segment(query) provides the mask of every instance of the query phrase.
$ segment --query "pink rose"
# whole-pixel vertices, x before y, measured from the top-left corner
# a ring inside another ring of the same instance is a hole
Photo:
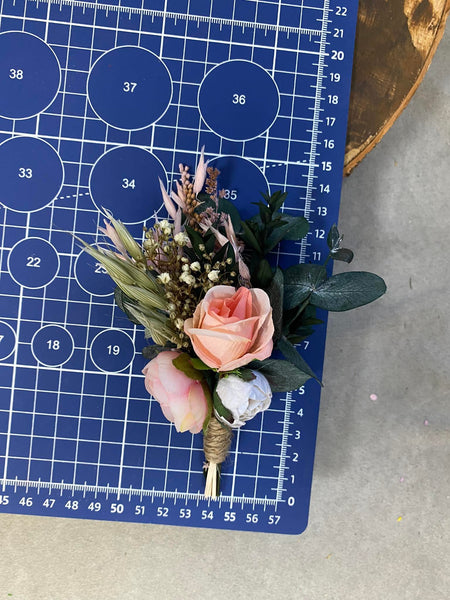
[[[234,287],[218,285],[210,289],[197,307],[192,318],[185,320],[184,330],[190,338],[195,351],[199,358],[210,367],[223,371],[230,371],[247,364],[255,359],[263,360],[271,355],[273,347],[273,341],[274,327],[272,319],[272,310],[268,295],[261,289],[249,289],[242,287],[236,291]]]
[[[201,383],[188,377],[173,365],[173,360],[182,353],[175,351],[166,351],[159,354],[145,366],[142,372],[145,376],[145,385],[148,392],[160,403],[163,414],[169,421],[174,423],[178,432],[183,432],[188,430],[192,433],[200,433],[208,411],[208,404]]]

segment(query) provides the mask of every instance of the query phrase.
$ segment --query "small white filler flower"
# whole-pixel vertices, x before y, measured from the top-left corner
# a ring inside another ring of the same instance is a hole
[[[224,407],[231,412],[233,419],[232,423],[228,422],[225,418],[216,413],[217,419],[232,428],[239,428],[259,413],[267,409],[270,405],[272,397],[272,392],[268,381],[262,374],[256,371],[251,371],[256,378],[251,381],[247,382],[235,375],[231,375],[221,378],[217,386],[216,391]]]

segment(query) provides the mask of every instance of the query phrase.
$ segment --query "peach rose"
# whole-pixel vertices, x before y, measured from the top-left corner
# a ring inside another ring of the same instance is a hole
[[[263,360],[271,355],[273,347],[273,341],[274,327],[272,319],[272,310],[269,298],[265,291],[260,289],[249,289],[242,287],[236,291],[234,287],[218,285],[210,289],[197,307],[192,318],[186,320],[183,328],[191,340],[194,349],[198,357],[207,365],[220,371],[229,371],[245,365],[255,359]]]
[[[163,414],[169,421],[174,423],[178,432],[189,431],[194,434],[200,432],[208,412],[208,404],[201,383],[188,377],[173,365],[173,360],[182,353],[175,351],[166,351],[159,354],[145,366],[142,372],[145,376],[145,385],[148,392],[160,403]]]

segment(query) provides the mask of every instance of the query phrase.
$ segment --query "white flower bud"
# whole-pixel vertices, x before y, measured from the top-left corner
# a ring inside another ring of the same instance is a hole
[[[182,246],[186,245],[189,242],[189,238],[186,233],[182,232],[178,232],[174,237],[174,241],[175,241],[177,245]]]
[[[190,265],[191,270],[195,272],[197,272],[201,270],[201,266],[199,262],[197,260]]]
[[[220,274],[218,270],[212,270],[208,275],[208,279],[213,282],[214,282],[218,281],[219,277],[219,273]]]
[[[158,279],[162,282],[160,283],[166,284],[170,282],[171,278],[169,273],[165,272],[158,275]]]
[[[190,274],[184,271],[180,276],[179,278],[180,280],[188,285],[194,285],[195,283],[195,277]]]
[[[220,416],[216,413],[216,417],[224,423],[233,428],[237,428],[243,426],[246,422],[254,417],[259,413],[267,409],[270,405],[272,397],[272,392],[268,381],[262,374],[256,371],[251,371],[256,378],[248,383],[234,374],[221,378],[216,388],[216,392],[225,408],[231,412],[234,421],[230,424],[225,418]]]

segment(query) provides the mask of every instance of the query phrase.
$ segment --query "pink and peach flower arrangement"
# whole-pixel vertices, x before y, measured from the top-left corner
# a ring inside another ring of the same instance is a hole
[[[194,179],[186,166],[180,164],[180,179],[170,193],[160,185],[168,218],[161,221],[156,218],[152,227],[144,229],[143,242],[139,244],[122,223],[109,214],[103,232],[115,246],[115,251],[82,243],[88,252],[101,263],[117,285],[115,296],[116,303],[133,323],[143,326],[147,337],[152,343],[142,351],[148,362],[143,371],[146,389],[160,405],[162,413],[178,432],[204,433],[206,496],[217,496],[220,492],[221,464],[226,460],[234,430],[269,408],[273,393],[292,391],[316,376],[297,350],[297,345],[313,333],[313,326],[321,322],[318,310],[345,311],[371,302],[386,292],[384,281],[373,273],[347,272],[332,276],[327,265],[332,260],[351,262],[354,253],[341,247],[342,238],[334,225],[328,236],[329,254],[325,264],[296,264],[282,270],[273,259],[281,245],[307,236],[309,224],[305,218],[290,215],[284,208],[286,193],[263,194],[254,217],[242,220],[236,207],[219,189],[219,170],[209,167],[202,151]]]

